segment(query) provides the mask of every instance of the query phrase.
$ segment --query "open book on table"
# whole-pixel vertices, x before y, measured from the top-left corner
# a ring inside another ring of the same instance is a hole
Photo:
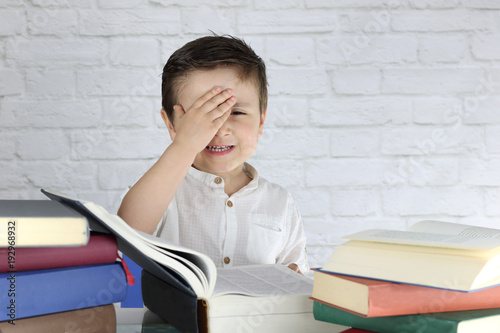
[[[143,268],[142,279],[142,292],[145,306],[163,319],[184,332],[257,331],[261,332],[290,331],[313,332],[332,331],[332,325],[313,320],[313,302],[309,297],[312,292],[312,281],[282,265],[266,265],[244,266],[218,270],[213,262],[208,256],[190,249],[168,243],[163,240],[132,228],[118,216],[110,213],[95,203],[73,199],[61,194],[42,190],[50,199],[58,201],[86,216],[92,230],[111,233],[116,236],[119,250]]]
[[[338,247],[322,269],[324,271],[348,275],[420,285],[462,291],[471,291],[489,287],[500,284],[500,230],[446,222],[432,221],[423,221],[415,224],[406,231],[386,230],[367,230],[344,237],[350,240]]]

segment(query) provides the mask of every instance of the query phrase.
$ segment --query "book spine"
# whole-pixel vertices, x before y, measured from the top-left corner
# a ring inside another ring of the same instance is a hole
[[[108,304],[119,302],[125,299],[127,290],[127,282],[121,263],[81,266],[45,270],[18,272],[11,272],[0,274],[0,321],[12,321],[23,318]]]
[[[408,333],[457,333],[457,323],[449,320],[420,315],[412,315],[368,318],[359,316],[315,301],[313,307],[314,318],[318,320],[370,331],[382,333],[399,333],[403,332]]]
[[[107,234],[91,234],[88,244],[84,246],[70,247],[23,247],[19,248],[13,247],[0,247],[0,273],[15,271],[22,271],[47,269],[77,266],[91,265],[115,262],[118,256],[118,249],[116,240],[114,236]]]
[[[16,320],[14,325],[8,321],[0,322],[0,332],[5,333],[25,333],[30,332],[43,333],[66,332],[85,332],[116,333],[117,325],[115,307],[111,304],[106,305],[57,313]]]

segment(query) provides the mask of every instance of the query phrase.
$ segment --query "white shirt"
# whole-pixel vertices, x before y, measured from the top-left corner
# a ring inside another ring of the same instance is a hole
[[[222,178],[215,175],[203,172],[191,167],[155,231],[157,236],[168,241],[202,252],[213,259],[217,267],[227,267],[252,264],[279,264],[288,265],[294,262],[304,274],[308,271],[307,257],[305,248],[306,241],[301,218],[296,205],[289,193],[282,187],[259,177],[257,171],[248,164],[244,164],[244,171],[251,178],[251,182],[230,197],[224,192],[224,182]]]

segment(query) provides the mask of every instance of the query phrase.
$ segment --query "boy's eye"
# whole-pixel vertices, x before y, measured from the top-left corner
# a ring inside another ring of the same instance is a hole
[[[234,115],[243,115],[244,113],[244,112],[236,110],[234,112],[233,110],[231,114]]]

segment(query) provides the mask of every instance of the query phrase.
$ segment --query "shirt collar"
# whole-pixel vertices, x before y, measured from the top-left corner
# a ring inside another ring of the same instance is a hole
[[[224,183],[222,178],[216,175],[205,172],[197,169],[192,166],[188,171],[188,175],[194,178],[203,183],[207,186],[217,191],[219,189],[224,189]],[[242,195],[248,191],[252,191],[256,189],[258,185],[258,180],[259,176],[257,171],[254,167],[247,163],[244,163],[243,170],[252,180],[245,186],[233,195]]]

